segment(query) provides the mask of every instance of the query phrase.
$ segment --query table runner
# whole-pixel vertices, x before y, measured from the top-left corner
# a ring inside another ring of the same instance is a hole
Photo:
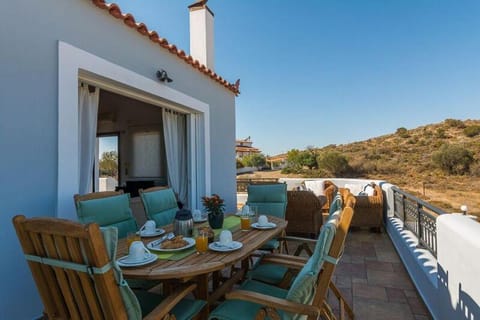
[[[159,259],[177,261],[182,259],[196,252],[195,245],[194,247],[184,250],[176,252],[152,252],[156,254]],[[239,228],[240,224],[240,219],[235,216],[229,216],[225,217],[222,229],[214,229],[214,233],[215,237],[219,237],[218,236],[222,230],[229,230],[233,233]],[[207,226],[208,222],[207,222],[194,226],[194,228],[197,228],[201,226]]]

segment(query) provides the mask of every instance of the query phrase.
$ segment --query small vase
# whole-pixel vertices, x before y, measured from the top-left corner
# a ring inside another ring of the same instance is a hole
[[[219,214],[209,214],[208,216],[208,220],[209,224],[212,229],[220,229],[223,227],[223,223],[224,217],[223,213]]]

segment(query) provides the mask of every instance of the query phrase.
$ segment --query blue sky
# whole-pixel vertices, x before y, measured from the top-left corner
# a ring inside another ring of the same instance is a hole
[[[294,148],[302,149],[308,146],[320,147],[331,144],[342,144],[391,133],[400,127],[411,128],[448,119],[479,119],[480,101],[480,1],[446,0],[375,0],[316,1],[256,0],[211,0],[207,3],[215,14],[215,71],[231,82],[241,78],[241,93],[236,101],[236,138],[252,137],[255,146],[271,156]],[[123,12],[131,12],[141,22],[184,50],[189,51],[188,5],[194,0],[116,0]]]

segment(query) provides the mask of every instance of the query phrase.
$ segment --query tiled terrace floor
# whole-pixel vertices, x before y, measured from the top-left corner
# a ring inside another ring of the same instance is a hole
[[[432,319],[409,277],[387,234],[383,231],[382,233],[372,233],[366,230],[351,230],[348,235],[344,254],[334,274],[334,281],[354,309],[356,319]],[[335,304],[332,300],[331,305],[335,309]]]

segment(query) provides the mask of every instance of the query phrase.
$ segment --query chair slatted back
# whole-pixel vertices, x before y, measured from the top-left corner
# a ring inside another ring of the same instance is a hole
[[[345,207],[341,214],[340,220],[336,229],[336,233],[329,251],[329,256],[333,258],[338,260],[342,255],[345,242],[353,215],[353,209],[350,207]],[[317,289],[313,300],[313,304],[321,308],[326,298],[326,294],[332,277],[336,267],[336,265],[328,260],[324,262],[322,270],[319,274],[317,282]]]
[[[75,194],[74,197],[75,206],[77,207],[79,202],[82,201],[92,200],[119,195],[124,194],[123,190],[118,190],[120,191],[107,191],[95,192],[82,195],[79,194]]]
[[[127,317],[123,301],[113,273],[113,268],[102,274],[96,273],[92,274],[49,264],[29,259],[28,263],[45,308],[44,312],[48,319],[126,319]],[[84,225],[67,220],[52,218],[34,218],[28,219],[20,215],[13,218],[13,223],[23,251],[28,257],[33,256],[71,262],[96,268],[101,268],[109,262],[102,234],[97,224]]]

